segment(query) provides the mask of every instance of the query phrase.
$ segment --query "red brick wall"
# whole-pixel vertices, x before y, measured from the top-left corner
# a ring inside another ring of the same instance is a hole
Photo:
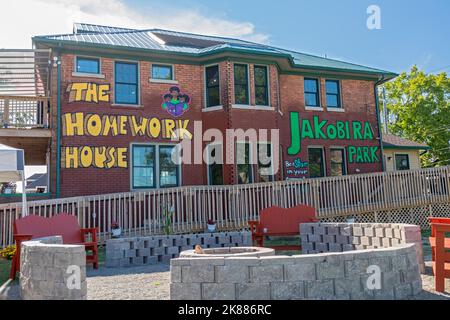
[[[175,119],[161,108],[162,96],[174,84],[153,83],[149,81],[151,65],[148,61],[140,61],[139,65],[140,73],[140,107],[126,106],[116,106],[106,103],[68,102],[68,93],[63,94],[61,114],[78,112],[114,115],[131,115],[147,117],[156,117],[160,119]],[[61,168],[61,196],[69,196],[130,191],[130,150],[128,150],[128,168],[118,168],[102,169],[89,167],[76,169],[66,168]],[[190,110],[180,117],[185,120],[189,119],[188,131],[193,132],[193,120],[201,120],[202,112],[201,112],[203,97],[203,67],[191,65],[174,65],[174,73],[182,92],[189,94],[191,98]],[[148,137],[127,135],[91,137],[93,136],[62,136],[61,146],[112,146],[129,148],[131,142],[171,143],[168,139],[157,138],[150,141]],[[101,65],[101,72],[105,75],[105,79],[100,79],[73,77],[74,55],[62,55],[62,88],[64,92],[70,82],[85,82],[107,83],[111,84],[111,103],[114,99],[113,60],[106,58],[102,58]],[[203,184],[203,178],[202,165],[184,165],[181,170],[182,174],[181,180],[184,185]]]
[[[350,80],[344,79],[340,81],[342,106],[345,111],[343,112],[329,111],[326,106],[325,82],[325,78],[320,78],[320,100],[323,111],[313,111],[305,109],[304,96],[304,85],[302,76],[290,75],[280,75],[281,99],[281,109],[283,113],[281,128],[289,128],[289,112],[298,112],[300,118],[312,119],[313,116],[319,116],[320,120],[325,119],[332,123],[336,121],[353,121],[370,122],[372,130],[374,134],[374,139],[369,141],[353,140],[305,140],[299,155],[295,156],[289,156],[284,152],[285,160],[291,161],[295,158],[300,157],[302,161],[308,161],[307,145],[311,145],[324,147],[326,170],[326,174],[330,176],[330,147],[367,146],[380,146],[380,142],[378,132],[378,123],[375,104],[374,89],[374,82],[362,80]],[[347,168],[349,174],[382,171],[381,154],[379,149],[378,156],[381,162],[373,163],[348,163]],[[282,147],[284,151],[288,148],[291,142],[289,130],[282,130]]]
[[[328,112],[325,105],[325,78],[321,79],[321,102],[324,107],[323,111],[305,111],[303,91],[303,77],[296,75],[279,75],[276,65],[269,65],[270,95],[270,103],[271,109],[263,110],[233,108],[234,99],[233,78],[233,61],[226,60],[219,63],[222,109],[213,111],[201,112],[205,104],[204,79],[204,66],[174,64],[174,73],[180,89],[191,96],[190,109],[180,119],[190,119],[188,130],[193,132],[194,120],[202,121],[203,131],[212,128],[218,128],[224,133],[228,128],[280,129],[280,145],[283,151],[283,161],[295,158],[286,155],[286,148],[290,145],[289,112],[299,112],[301,118],[310,118],[314,115],[331,121],[342,120],[351,120],[370,121],[374,133],[378,137],[378,132],[373,85],[372,81],[352,80],[341,80],[342,102],[345,112]],[[105,75],[105,79],[83,78],[71,76],[74,69],[74,55],[64,54],[62,58],[62,114],[78,112],[114,115],[134,115],[164,119],[173,117],[161,108],[162,96],[173,84],[154,83],[149,81],[151,66],[149,61],[140,61],[140,107],[122,106],[115,106],[110,103],[94,103],[78,102],[68,103],[68,94],[64,92],[70,82],[84,82],[109,83],[111,87],[111,102],[114,102],[114,81],[113,72],[114,60],[107,58],[101,58],[101,73]],[[61,168],[61,196],[71,196],[130,191],[130,172],[131,162],[129,149],[128,154],[128,168],[112,168],[108,169],[88,168],[69,169]],[[62,136],[61,146],[112,146],[129,148],[131,142],[166,143],[168,139],[124,136],[108,137],[76,136],[72,137]],[[205,165],[182,165],[182,185],[207,184],[207,169]],[[330,171],[329,156],[329,147],[340,145],[379,145],[379,141],[375,139],[371,141],[313,141],[304,143],[324,146],[328,175]],[[355,173],[357,168],[362,172],[381,171],[381,163],[373,164],[348,164],[349,173]],[[56,139],[53,139],[51,158],[51,191],[55,192]],[[224,165],[224,183],[229,184],[236,183],[235,165]],[[250,84],[250,104],[254,106],[253,64],[249,64]],[[307,161],[307,145],[303,145],[299,155],[302,160]],[[52,129],[56,121],[56,108],[52,108]],[[56,94],[52,100],[52,105],[56,107]],[[281,170],[276,179],[281,179]],[[54,89],[56,93],[56,81],[54,81]],[[56,71],[52,74],[56,80]]]

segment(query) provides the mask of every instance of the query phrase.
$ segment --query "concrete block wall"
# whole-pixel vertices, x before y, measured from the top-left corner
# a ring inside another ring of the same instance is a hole
[[[109,239],[106,243],[106,259],[105,263],[107,267],[112,267],[135,266],[153,264],[160,262],[169,262],[170,259],[177,258],[182,251],[194,249],[195,245],[199,245],[203,248],[215,248],[226,247],[249,246],[252,244],[251,235],[250,231],[234,232],[202,233],[200,234],[166,235],[155,236]]]
[[[85,300],[87,295],[86,268],[86,257],[84,245],[68,245],[62,244],[62,236],[54,236],[23,242],[21,246],[21,257],[20,288],[22,300]]]
[[[422,284],[413,244],[404,244],[396,247],[377,249],[358,250],[349,252],[311,254],[307,255],[281,256],[244,257],[179,258],[171,260],[170,298],[176,300],[277,300],[300,299],[350,299],[354,300],[369,299],[403,299],[420,293],[422,289]],[[378,265],[380,272],[378,276],[380,288],[372,288],[367,285],[369,277],[368,266]]]
[[[423,252],[420,226],[405,224],[365,223],[304,223],[300,225],[300,230],[302,253],[310,254],[326,252],[339,252],[355,250],[386,248],[393,247],[413,242],[416,253],[421,273],[425,273],[425,266],[423,256]]]

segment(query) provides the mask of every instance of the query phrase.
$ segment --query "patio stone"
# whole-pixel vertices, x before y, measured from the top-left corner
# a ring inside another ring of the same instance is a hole
[[[262,284],[251,283],[247,284],[236,284],[237,299],[242,300],[269,300],[270,298],[270,285],[268,284]]]
[[[207,300],[234,300],[236,297],[236,293],[235,284],[231,283],[202,283],[202,299]]]

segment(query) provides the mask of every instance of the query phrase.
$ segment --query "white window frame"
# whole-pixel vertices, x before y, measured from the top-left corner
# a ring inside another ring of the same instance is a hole
[[[255,66],[258,67],[265,67],[266,69],[267,87],[267,91],[268,105],[260,105],[256,104],[256,86],[255,81],[253,81],[254,85],[254,91],[255,107],[258,108],[272,108],[271,102],[270,77],[270,66],[265,64],[253,64],[253,73],[255,76],[255,72],[254,70]]]
[[[210,151],[213,147],[218,146],[219,146],[223,149],[221,150],[222,154],[222,178],[224,182],[224,156],[223,143],[221,142],[212,142],[206,145],[206,150],[208,157],[208,162],[206,163],[207,173],[207,184],[209,185],[213,185],[211,184],[210,175],[210,166],[211,164],[209,162],[211,152]]]
[[[259,141],[258,140],[257,145],[262,144],[268,144],[270,145],[271,157],[270,169],[272,178],[271,182],[275,181],[274,166],[273,155],[274,157],[274,149],[273,144],[269,141]],[[256,166],[257,168],[258,178],[258,180],[260,175],[259,172],[259,159],[258,146],[257,148],[257,152],[258,154]]]
[[[238,62],[233,62],[233,98],[234,104],[232,104],[232,108],[251,108],[251,88],[250,70],[249,65],[248,63]],[[235,78],[234,69],[236,64],[239,65],[245,65],[247,68],[247,90],[248,104],[237,104],[235,98]]]
[[[175,65],[173,64],[164,63],[160,63],[154,62],[155,63],[151,63],[150,68],[149,82],[154,83],[176,84],[178,84],[178,81],[176,80]],[[162,66],[167,66],[171,67],[172,71],[172,78],[171,80],[159,79],[153,78],[153,65]]]
[[[102,61],[101,57],[96,56],[82,55],[76,55],[75,54],[73,63],[74,67],[72,74],[73,77],[95,78],[99,79],[103,79],[106,77],[105,76],[102,72]],[[77,65],[78,58],[95,59],[99,61],[99,73],[94,73],[78,72]]]
[[[239,184],[238,169],[237,156],[238,158],[237,149],[238,151],[237,145],[240,144],[248,144],[249,146],[249,161],[251,177],[251,181],[246,184],[250,184],[255,182],[254,162],[253,145],[253,143],[248,141],[236,141],[235,144],[235,168],[236,176],[235,174],[236,180],[236,184]]]
[[[345,167],[346,173],[345,171],[345,175],[348,175],[349,173],[348,167],[347,154],[347,148],[344,146],[331,146],[329,147],[330,155],[330,175],[331,173],[331,150],[337,149],[338,150],[342,150],[343,152],[344,157],[343,159]]]
[[[202,108],[202,111],[205,112],[210,111],[221,110],[223,109],[221,92],[222,86],[221,88],[220,73],[220,65],[219,63],[215,63],[213,64],[209,64],[204,66],[203,70],[204,78],[204,108]],[[207,105],[207,91],[206,72],[206,68],[211,67],[213,66],[217,66],[218,67],[219,75],[219,105],[210,106],[209,108]]]
[[[112,106],[124,107],[135,108],[142,108],[143,106],[141,105],[142,97],[141,75],[140,68],[141,70],[141,65],[140,61],[132,60],[120,59],[117,59],[113,60],[113,84],[112,82],[113,88],[113,101]],[[137,104],[130,104],[116,103],[116,89],[115,68],[116,62],[130,63],[134,63],[137,64],[138,74],[137,80],[138,90]]]
[[[130,163],[129,170],[130,190],[135,191],[142,191],[149,190],[162,189],[173,188],[171,187],[165,187],[161,188],[160,183],[160,159],[159,161],[160,155],[160,146],[172,146],[174,147],[178,144],[168,143],[154,143],[138,142],[130,143]],[[149,146],[154,146],[155,150],[155,187],[149,188],[133,188],[133,147],[134,145]],[[178,187],[182,186],[182,165],[178,164],[178,182]]]
[[[327,161],[326,157],[325,150],[324,146],[316,145],[309,145],[307,148],[308,154],[307,152],[308,166],[308,177],[311,178],[310,175],[310,168],[309,153],[309,149],[320,149],[322,150],[323,166],[324,164],[323,171],[324,169],[323,176],[323,177],[327,177],[327,168],[326,161]],[[322,178],[320,177],[313,177],[316,178]]]
[[[321,78],[315,77],[303,76],[303,90],[304,100],[305,110],[312,111],[321,111],[325,110],[323,108],[321,93],[322,88],[321,87]],[[305,80],[309,79],[318,81],[317,82],[318,97],[318,101],[319,105],[317,106],[309,106],[306,104],[305,87]]]
[[[336,112],[345,112],[345,109],[343,104],[342,91],[342,83],[341,79],[333,78],[325,78],[325,99],[325,103],[324,103],[327,109],[327,111]],[[327,92],[326,91],[326,81],[328,80],[332,81],[336,81],[338,82],[339,98],[340,107],[339,108],[333,107],[328,107],[326,99]]]

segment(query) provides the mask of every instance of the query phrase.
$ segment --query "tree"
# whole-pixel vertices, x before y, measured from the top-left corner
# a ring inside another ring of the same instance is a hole
[[[438,74],[427,74],[413,66],[409,73],[404,72],[394,80],[389,82],[384,85],[386,90],[386,103],[389,116],[388,128],[392,133],[417,142],[426,143],[431,149],[421,156],[422,166],[427,167],[450,165],[450,80],[445,72]]]

